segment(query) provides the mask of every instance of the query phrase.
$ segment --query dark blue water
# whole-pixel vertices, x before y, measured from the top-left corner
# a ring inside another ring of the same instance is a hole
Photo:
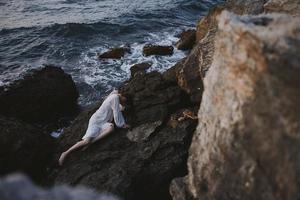
[[[84,105],[91,103],[129,77],[129,70],[132,65],[141,62],[149,61],[153,63],[151,70],[163,71],[172,66],[180,59],[185,56],[186,52],[175,50],[174,56],[166,57],[143,57],[141,49],[147,43],[153,43],[173,46],[178,39],[174,36],[183,30],[195,26],[196,22],[213,6],[222,0],[29,0],[12,0],[8,1],[0,0],[0,84],[7,84],[11,81],[30,69],[39,67],[43,64],[53,64],[62,67],[67,73],[71,74],[77,85],[81,94],[80,103]],[[120,60],[106,61],[99,61],[96,55],[110,48],[127,44],[131,45],[132,53]]]

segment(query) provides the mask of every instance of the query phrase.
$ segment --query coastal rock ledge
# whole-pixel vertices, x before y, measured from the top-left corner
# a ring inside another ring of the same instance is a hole
[[[285,15],[278,14],[251,16],[238,16],[225,11],[219,16],[218,30],[215,41],[215,52],[213,62],[204,80],[204,91],[201,105],[198,116],[199,123],[190,148],[188,163],[188,174],[185,178],[173,180],[170,190],[174,200],[192,199],[207,200],[235,200],[239,199],[248,200],[279,199],[292,200],[300,198],[299,190],[300,186],[300,109],[299,105],[300,99],[300,48],[300,19]]]

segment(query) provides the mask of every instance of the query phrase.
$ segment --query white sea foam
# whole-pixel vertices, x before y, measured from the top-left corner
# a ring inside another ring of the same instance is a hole
[[[122,59],[118,60],[98,60],[97,53],[105,52],[109,49],[104,47],[93,48],[86,52],[82,53],[82,58],[79,63],[78,67],[80,71],[80,76],[83,80],[85,82],[90,85],[99,87],[106,92],[112,89],[114,86],[130,77],[130,68],[135,64],[146,62],[153,63],[149,71],[157,71],[162,72],[168,69],[174,65],[181,59],[186,56],[186,52],[178,50],[174,46],[174,54],[171,56],[153,56],[145,57],[142,52],[144,45],[148,44],[169,45],[174,45],[178,39],[175,35],[177,35],[175,31],[171,33],[169,32],[158,33],[158,34],[151,33],[145,38],[145,42],[141,43],[135,43],[131,44],[131,53],[125,55]]]

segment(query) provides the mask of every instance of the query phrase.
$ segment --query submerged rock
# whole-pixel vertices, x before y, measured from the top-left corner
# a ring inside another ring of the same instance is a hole
[[[152,45],[145,45],[143,48],[143,55],[145,56],[158,55],[162,56],[171,55],[173,54],[174,48],[172,46],[168,46]]]
[[[81,187],[76,188],[72,188],[68,186],[64,186],[64,185],[46,189],[35,186],[27,177],[18,174],[14,174],[4,178],[0,180],[0,199],[3,200],[118,200],[119,198],[113,195],[106,193],[99,194],[94,191],[93,190]]]
[[[70,75],[67,74],[60,68],[48,65],[43,68],[31,72],[24,76],[24,78],[16,81],[9,85],[0,87],[0,114],[6,116],[12,117],[31,123],[44,123],[48,124],[53,123],[57,123],[60,118],[72,115],[77,112],[77,103],[78,93],[75,84]]]
[[[177,49],[182,50],[191,50],[195,44],[196,38],[196,30],[190,29],[185,31],[180,34],[180,39],[176,44]]]
[[[174,199],[180,199],[186,188],[194,199],[220,199],[224,200],[231,199],[299,199],[300,155],[300,127],[299,123],[300,119],[299,111],[300,93],[299,46],[300,42],[299,37],[300,19],[282,15],[237,16],[224,11],[220,17],[219,30],[216,39],[215,53],[212,65],[204,81],[204,93],[198,117],[199,123],[192,142],[188,164],[187,184],[182,183],[186,186],[172,192]],[[176,189],[176,182],[171,186]]]
[[[49,163],[54,147],[54,142],[50,136],[45,134],[35,127],[31,125],[19,121],[15,119],[11,119],[0,116],[0,138],[1,136],[0,145],[0,176],[10,173],[18,171],[25,173],[37,182],[42,183],[46,180],[46,169]]]
[[[98,56],[99,59],[121,59],[126,53],[130,53],[131,51],[130,52],[130,47],[119,47],[117,48],[113,48],[99,55]]]

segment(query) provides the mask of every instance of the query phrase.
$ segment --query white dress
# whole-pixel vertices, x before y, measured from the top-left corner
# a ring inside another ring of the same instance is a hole
[[[92,115],[89,121],[88,127],[86,132],[82,139],[90,138],[94,138],[100,135],[103,131],[111,126],[113,126],[112,121],[114,120],[115,123],[117,127],[122,127],[125,123],[125,121],[121,111],[122,111],[122,107],[120,104],[119,98],[118,91],[114,90],[104,101],[97,111]]]

